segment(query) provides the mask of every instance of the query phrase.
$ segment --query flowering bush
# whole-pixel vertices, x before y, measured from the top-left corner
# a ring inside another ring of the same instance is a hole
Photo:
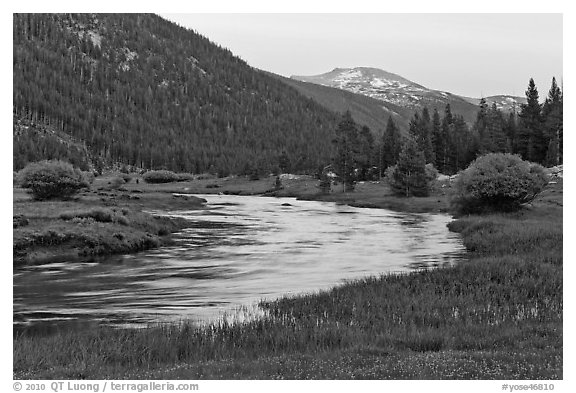
[[[518,210],[523,204],[531,202],[543,189],[548,184],[548,176],[544,168],[537,164],[522,160],[518,155],[499,153],[491,153],[478,158],[465,170],[459,175],[456,184],[456,195],[453,202],[459,213],[478,213],[492,211],[511,211]]]
[[[144,181],[148,183],[166,183],[179,181],[179,176],[175,173],[171,171],[165,170],[158,170],[154,171],[150,171],[146,172],[143,176]]]
[[[76,194],[80,189],[89,187],[89,181],[78,168],[74,168],[71,164],[58,160],[50,160],[31,163],[21,170],[18,175],[19,181],[22,187],[30,189],[35,199],[40,200],[51,199],[55,198],[66,199]]]

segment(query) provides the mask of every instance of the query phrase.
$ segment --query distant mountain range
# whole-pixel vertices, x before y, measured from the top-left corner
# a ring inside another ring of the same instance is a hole
[[[326,102],[313,96],[323,96],[327,95],[327,90],[316,90],[310,84],[344,90],[356,94],[366,96],[378,101],[384,112],[390,113],[402,118],[401,125],[408,123],[415,111],[420,111],[424,106],[432,111],[436,109],[440,112],[444,111],[446,104],[450,104],[452,112],[462,115],[467,122],[473,123],[477,112],[480,99],[464,97],[445,91],[440,91],[427,88],[398,75],[377,68],[358,67],[354,68],[338,68],[323,74],[312,76],[291,76],[290,80],[303,82],[307,83],[301,85],[293,84],[301,93],[310,96],[326,106]],[[485,97],[489,105],[495,103],[500,110],[508,111],[519,108],[521,103],[525,103],[525,98],[502,95]],[[338,110],[337,108],[328,106],[330,110]]]

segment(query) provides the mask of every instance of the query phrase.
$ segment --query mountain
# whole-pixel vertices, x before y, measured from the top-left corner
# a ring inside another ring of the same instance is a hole
[[[268,74],[251,67],[239,58],[200,35],[155,15],[145,14],[13,14],[13,126],[14,170],[31,161],[54,158],[72,159],[67,150],[74,151],[77,161],[88,159],[95,165],[128,165],[140,168],[166,168],[174,171],[228,173],[245,173],[256,168],[266,172],[278,165],[278,159],[285,151],[291,162],[293,171],[309,171],[330,160],[332,141],[339,116]]]
[[[348,110],[350,111],[354,120],[359,124],[368,126],[378,136],[385,130],[388,119],[391,116],[398,127],[402,130],[407,131],[410,116],[413,114],[410,110],[363,95],[359,94],[355,94],[348,91],[337,88],[329,87],[287,78],[274,74],[269,74],[294,88],[303,95],[310,98],[334,112],[343,113]]]
[[[497,95],[493,96],[485,97],[487,104],[491,107],[495,102],[497,109],[498,109],[504,112],[512,112],[514,111],[519,112],[522,104],[526,104],[526,97],[521,97],[506,95]],[[462,96],[462,98],[471,103],[477,106],[480,102],[480,98],[474,98],[466,97]]]
[[[391,105],[399,108],[396,112],[402,115],[408,122],[416,110],[420,111],[424,106],[432,111],[436,108],[442,114],[447,104],[450,104],[452,112],[462,115],[467,122],[472,123],[475,119],[478,107],[462,97],[448,92],[433,90],[420,85],[398,75],[375,68],[358,67],[354,68],[336,68],[330,72],[314,76],[291,76],[291,79],[340,89],[367,96],[380,101],[386,106]]]

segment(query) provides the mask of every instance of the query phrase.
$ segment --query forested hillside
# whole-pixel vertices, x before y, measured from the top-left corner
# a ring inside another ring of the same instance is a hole
[[[222,174],[247,172],[254,164],[263,170],[273,169],[281,155],[290,159],[293,171],[311,170],[330,159],[333,135],[338,119],[336,115],[269,75],[253,68],[227,50],[214,44],[204,37],[154,15],[122,14],[15,14],[13,24],[14,45],[13,52],[14,169],[20,169],[26,162],[47,158],[62,158],[69,150],[77,161],[88,160],[97,165],[125,164],[145,168],[164,168],[176,171],[203,172],[208,170]],[[63,149],[58,144],[69,147],[68,139],[80,149]]]

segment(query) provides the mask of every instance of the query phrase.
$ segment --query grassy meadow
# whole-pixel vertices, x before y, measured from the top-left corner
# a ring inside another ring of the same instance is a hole
[[[187,220],[150,215],[147,211],[161,210],[169,207],[173,209],[193,209],[201,207],[202,201],[196,197],[177,198],[172,195],[113,186],[111,181],[113,177],[96,178],[91,188],[68,200],[57,200],[35,201],[23,188],[13,188],[13,214],[14,218],[13,241],[13,260],[15,265],[35,264],[81,257],[134,252],[157,247],[169,243],[171,233],[187,226]]]
[[[48,335],[15,335],[13,342],[14,378],[21,379],[235,379],[562,379],[563,318],[562,243],[562,180],[549,186],[533,204],[516,213],[461,217],[450,224],[450,230],[460,232],[471,257],[456,266],[362,279],[318,293],[284,298],[261,304],[267,315],[245,323],[222,323],[198,327],[189,323],[120,330],[105,328],[83,331],[64,331]],[[217,184],[212,178],[200,182],[160,185],[164,192],[202,192],[202,185]],[[220,179],[220,187],[209,186],[208,190],[249,192],[270,186],[270,179],[244,183],[241,191]],[[365,183],[354,192],[355,203],[361,203],[365,191],[367,203],[385,203],[387,197],[369,193],[380,184]],[[433,197],[447,206],[447,199],[438,193]],[[143,194],[152,194],[149,188],[158,186],[144,185]],[[335,193],[327,197],[338,199],[347,197]],[[297,186],[284,181],[284,192],[290,192],[288,185]],[[300,179],[298,187],[310,189]],[[131,183],[125,188],[141,186]]]

